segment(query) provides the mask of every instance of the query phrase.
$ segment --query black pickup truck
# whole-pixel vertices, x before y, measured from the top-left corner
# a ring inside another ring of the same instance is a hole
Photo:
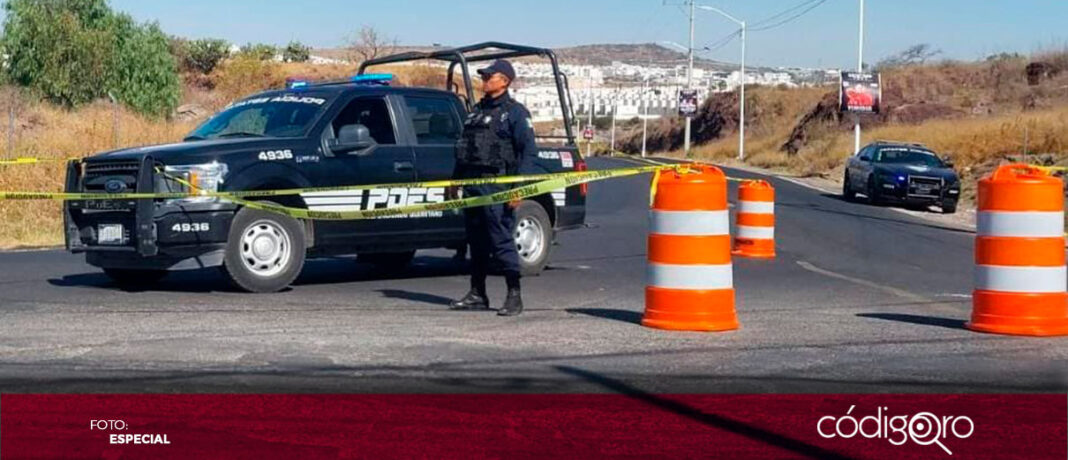
[[[463,118],[475,100],[468,65],[500,58],[535,56],[550,60],[563,114],[563,136],[539,136],[539,152],[527,156],[520,172],[527,175],[585,170],[586,165],[575,145],[567,83],[551,50],[491,42],[464,47],[394,55],[364,62],[354,78],[329,82],[288,81],[286,89],[265,92],[239,100],[206,121],[180,143],[133,148],[98,154],[69,164],[66,181],[67,192],[186,192],[190,183],[202,191],[267,190],[425,181],[450,179],[454,169],[454,148],[461,135]],[[238,288],[253,292],[274,292],[289,286],[299,274],[307,258],[353,254],[386,270],[406,266],[418,249],[461,246],[465,238],[462,211],[429,212],[378,219],[343,221],[306,221],[240,206],[208,196],[168,200],[134,199],[66,201],[65,208],[66,246],[122,284],[145,284],[165,276],[168,271],[218,266]],[[524,200],[517,211],[516,239],[524,274],[534,274],[546,267],[555,232],[584,226],[586,187],[580,185]],[[267,197],[262,199],[286,206],[333,211],[375,209],[446,200],[446,189],[401,187]],[[447,62],[445,90],[390,86],[390,75],[366,73],[367,67],[426,59]],[[462,80],[453,81],[458,69]]]

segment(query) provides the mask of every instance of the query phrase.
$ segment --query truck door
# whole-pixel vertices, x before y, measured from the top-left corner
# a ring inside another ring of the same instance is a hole
[[[355,96],[334,118],[322,134],[324,141],[334,138],[342,126],[358,124],[367,128],[374,142],[373,146],[361,150],[324,156],[315,182],[316,186],[336,186],[412,182],[415,178],[414,159],[410,146],[399,144],[394,112],[383,95]],[[323,245],[361,245],[383,243],[370,238],[388,234],[395,235],[411,230],[413,219],[401,217],[346,221],[322,221],[317,224],[316,238]],[[337,192],[306,193],[301,195],[310,210],[347,211],[385,208],[404,205],[409,201],[406,188],[380,189]]]
[[[406,128],[410,129],[415,157],[416,177],[417,181],[433,181],[452,179],[455,163],[455,148],[461,136],[462,128],[460,103],[454,98],[442,95],[405,95],[404,102]],[[426,216],[424,226],[430,234],[429,238],[447,240],[464,238],[464,228],[462,210],[449,210]],[[428,200],[436,200],[445,194],[444,186],[427,189]]]

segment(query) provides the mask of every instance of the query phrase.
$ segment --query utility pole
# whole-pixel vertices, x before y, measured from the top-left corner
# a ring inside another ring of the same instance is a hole
[[[859,28],[858,51],[858,56],[857,73],[863,73],[863,53],[864,31],[864,0],[859,0]],[[860,117],[856,115],[855,128],[855,149],[854,154],[859,154],[861,142],[861,134]]]
[[[592,82],[592,68],[588,70],[588,93],[589,97],[588,118],[588,123],[587,128],[592,131],[593,123],[594,100]],[[593,138],[592,138],[587,141],[587,150],[586,155],[587,157],[591,156]]]
[[[695,0],[688,1],[690,7],[689,14],[689,35],[688,58],[688,63],[686,89],[688,90],[692,89],[693,66],[694,56],[694,20]],[[691,132],[692,116],[687,114],[685,122],[685,133],[684,150],[687,157],[690,157],[691,143]]]
[[[641,149],[642,158],[646,158],[647,146],[647,135],[648,113],[648,106],[646,86],[648,82],[648,75],[643,80],[641,98],[644,114],[642,117],[643,121],[642,134],[642,151]]]
[[[616,116],[618,109],[618,96],[619,88],[618,85],[616,91],[613,93],[612,104],[611,133],[610,138],[610,152],[615,153],[615,144],[616,122]]]

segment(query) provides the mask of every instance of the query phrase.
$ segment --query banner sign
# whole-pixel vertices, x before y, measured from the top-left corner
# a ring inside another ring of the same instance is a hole
[[[882,100],[881,75],[877,73],[864,73],[845,71],[841,73],[841,81],[839,95],[840,112],[869,113],[880,113]]]
[[[684,89],[679,91],[678,104],[678,112],[680,116],[691,117],[697,113],[698,105],[698,92],[694,89]]]
[[[658,458],[802,458],[1049,459],[1064,460],[1068,454],[1068,405],[1064,394],[976,395],[813,394],[809,395],[657,395],[607,380],[605,384],[626,394],[515,394],[369,395],[115,394],[60,395],[4,394],[0,399],[0,451],[5,459],[131,458],[174,459],[203,458],[245,458],[261,460],[280,458]]]

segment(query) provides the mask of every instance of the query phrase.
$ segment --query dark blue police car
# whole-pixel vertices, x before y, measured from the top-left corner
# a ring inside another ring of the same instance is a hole
[[[932,150],[920,144],[899,142],[876,141],[862,148],[857,154],[850,157],[846,165],[843,184],[843,196],[848,200],[853,200],[858,192],[866,195],[871,203],[897,202],[912,206],[939,205],[944,213],[955,213],[960,193],[960,180],[948,159],[939,158]]]
[[[538,56],[551,61],[564,119],[563,136],[539,136],[539,153],[525,157],[520,173],[534,174],[582,171],[586,166],[574,143],[566,76],[560,73],[552,50],[493,42],[423,53],[412,52],[366,61],[352,80],[317,83],[291,80],[286,89],[257,94],[236,102],[201,125],[180,143],[126,149],[100,154],[69,164],[66,181],[67,192],[184,192],[189,182],[202,191],[266,190],[442,180],[453,178],[456,142],[461,138],[462,120],[475,99],[467,64],[503,58]],[[310,221],[242,207],[216,198],[198,197],[168,200],[130,199],[68,201],[64,206],[67,247],[121,283],[139,284],[158,280],[169,271],[219,266],[237,287],[252,292],[275,292],[288,286],[300,274],[306,258],[352,254],[384,268],[395,269],[406,265],[418,249],[462,246],[465,239],[462,211],[427,212],[388,218],[346,221]],[[555,232],[583,226],[585,218],[585,185],[580,185],[524,200],[517,211],[516,240],[524,274],[536,274],[546,267]],[[281,205],[331,211],[375,209],[447,200],[446,188],[398,187],[351,191],[307,193],[261,198]],[[457,91],[389,86],[390,76],[365,73],[369,66],[427,59],[447,62],[446,87]],[[453,82],[458,69],[460,82]]]

